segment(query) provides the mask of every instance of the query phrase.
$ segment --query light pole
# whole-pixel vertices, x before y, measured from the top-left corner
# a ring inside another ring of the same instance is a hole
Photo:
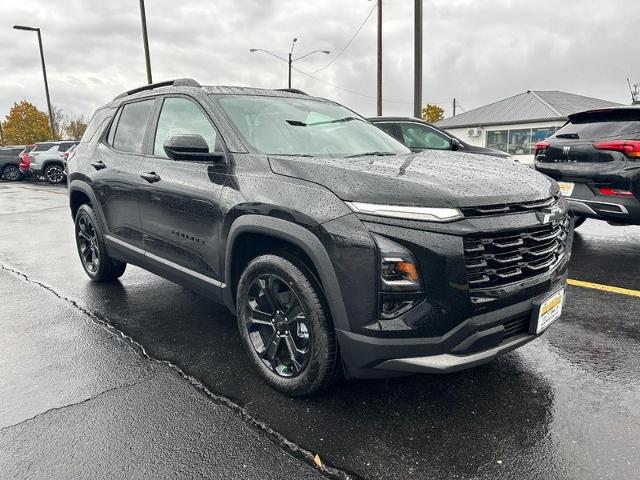
[[[422,60],[423,30],[423,0],[415,0],[414,11],[415,16],[414,35],[414,117],[418,118],[422,118],[422,69],[423,65]]]
[[[144,51],[145,55],[146,71],[148,84],[152,84],[152,79],[149,48],[147,28],[145,7],[144,0],[139,0],[140,14],[141,16],[142,30]]]
[[[317,53],[330,54],[330,51],[326,50],[315,50],[301,55],[295,58],[293,57],[293,53],[295,45],[298,39],[294,38],[292,42],[291,48],[288,54],[288,58],[284,58],[277,54],[263,49],[251,48],[249,51],[253,53],[258,52],[262,52],[267,54],[287,63],[288,65],[288,88],[291,89],[292,87],[292,65],[299,60],[309,56]]]
[[[38,32],[37,33],[43,74],[45,89],[48,110],[50,123],[50,128],[52,140],[55,139],[55,128],[52,107],[51,105],[49,91],[47,77],[41,35],[40,28],[31,27],[29,26],[15,25],[13,28],[17,30],[32,31]]]

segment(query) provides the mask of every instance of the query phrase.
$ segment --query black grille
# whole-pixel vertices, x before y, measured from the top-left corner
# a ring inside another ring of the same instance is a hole
[[[507,339],[522,334],[529,333],[530,313],[510,320],[509,320],[503,324],[504,330],[503,339]]]
[[[514,204],[496,205],[473,207],[469,207],[461,209],[465,217],[477,217],[499,215],[514,213],[521,213],[538,209],[542,209],[555,204],[559,199],[558,195],[544,200],[538,201]]]
[[[464,250],[468,282],[471,293],[478,290],[491,289],[540,275],[554,269],[564,258],[569,227],[569,217],[567,216],[558,222],[522,231],[505,234],[468,237],[464,239]]]

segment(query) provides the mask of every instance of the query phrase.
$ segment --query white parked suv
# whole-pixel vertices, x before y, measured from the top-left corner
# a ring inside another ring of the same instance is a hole
[[[55,142],[42,142],[35,144],[35,146],[28,154],[30,162],[28,166],[29,172],[36,176],[43,176],[49,183],[56,184],[61,184],[66,178],[64,166],[65,159],[63,153],[79,143],[76,141],[57,141]]]

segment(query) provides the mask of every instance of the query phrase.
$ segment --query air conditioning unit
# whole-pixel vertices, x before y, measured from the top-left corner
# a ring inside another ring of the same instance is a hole
[[[482,133],[482,129],[480,128],[469,128],[467,132],[467,136],[472,137],[479,137]]]

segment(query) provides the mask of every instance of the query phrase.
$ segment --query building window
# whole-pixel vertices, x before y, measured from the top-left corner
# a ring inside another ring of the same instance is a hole
[[[486,136],[486,147],[506,152],[507,150],[508,130],[496,130],[494,131],[487,131]]]
[[[506,152],[512,155],[529,155],[533,154],[533,148],[536,143],[545,139],[554,134],[560,127],[546,127],[522,129],[500,130],[487,131],[486,136],[486,147]]]
[[[512,155],[526,155],[530,154],[531,150],[531,129],[517,129],[515,130],[509,130],[508,141],[508,153]]]

